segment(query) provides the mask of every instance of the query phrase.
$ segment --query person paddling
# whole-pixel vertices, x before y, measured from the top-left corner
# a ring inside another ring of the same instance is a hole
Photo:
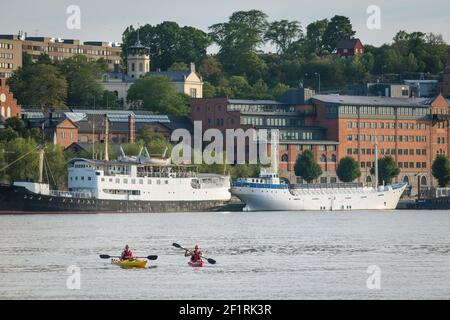
[[[190,251],[186,250],[185,253],[185,257],[191,256],[191,262],[194,263],[199,262],[197,261],[202,261],[202,257],[203,253],[202,252],[199,248],[198,245],[196,245],[194,251]]]
[[[121,260],[133,260],[134,258],[133,253],[129,245],[126,245],[124,250],[121,255]]]

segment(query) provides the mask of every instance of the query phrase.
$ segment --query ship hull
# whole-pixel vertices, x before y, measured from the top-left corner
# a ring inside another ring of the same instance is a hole
[[[291,190],[287,188],[281,189],[274,188],[232,187],[231,192],[245,203],[244,211],[339,211],[362,210],[395,210],[406,185],[393,189],[380,191],[376,191],[372,188],[340,190],[323,189],[311,190]]]
[[[0,185],[0,214],[17,214],[40,213],[140,213],[165,212],[199,212],[216,211],[226,204],[226,201],[218,200],[190,201],[141,201],[119,200],[110,200],[77,198],[50,196],[37,194],[29,191],[23,187],[4,185]]]

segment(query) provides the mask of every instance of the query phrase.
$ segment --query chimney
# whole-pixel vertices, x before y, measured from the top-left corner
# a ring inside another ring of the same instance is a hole
[[[195,73],[196,71],[195,63],[191,62],[190,65],[190,69],[191,73]]]
[[[128,120],[129,126],[129,141],[130,143],[134,143],[135,141],[135,123],[134,114],[130,114],[129,117],[129,122]]]

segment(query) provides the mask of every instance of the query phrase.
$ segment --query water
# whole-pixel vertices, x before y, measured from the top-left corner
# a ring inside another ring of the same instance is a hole
[[[440,299],[450,299],[450,211],[397,211],[385,212],[275,213],[191,213],[165,214],[0,216],[0,299],[359,299]],[[150,263],[158,267],[147,269],[122,269],[98,258],[99,254],[118,254],[125,244],[130,244],[137,255],[159,255],[158,261]],[[171,246],[173,242],[192,247],[197,243],[219,263],[200,269],[188,267],[182,251]],[[67,290],[66,280],[69,276],[67,269],[71,264],[81,267],[81,290]],[[366,283],[369,276],[366,269],[374,264],[380,268],[380,290],[369,290]]]

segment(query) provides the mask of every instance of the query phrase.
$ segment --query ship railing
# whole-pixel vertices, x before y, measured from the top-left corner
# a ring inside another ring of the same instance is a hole
[[[344,188],[348,189],[361,188],[363,187],[363,183],[322,183],[318,184],[290,184],[289,187],[291,189],[340,189]]]
[[[92,193],[86,192],[81,192],[65,191],[55,190],[51,190],[50,192],[50,196],[57,197],[75,198],[88,199],[93,198],[93,197]]]
[[[165,173],[156,172],[150,173],[152,172],[141,172],[137,174],[137,177],[142,178],[189,178],[196,177],[196,174],[192,172],[185,172],[187,173],[181,172],[173,172],[169,173],[163,172]]]

